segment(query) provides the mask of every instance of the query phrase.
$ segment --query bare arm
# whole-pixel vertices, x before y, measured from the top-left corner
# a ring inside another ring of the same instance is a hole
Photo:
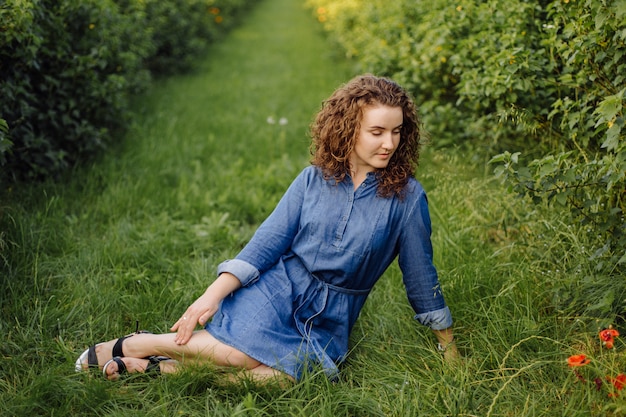
[[[209,319],[215,314],[222,300],[227,296],[241,287],[241,283],[238,278],[229,273],[222,273],[193,304],[190,305],[178,321],[169,329],[178,333],[175,338],[175,342],[180,345],[186,344],[190,339],[197,324],[204,326]]]

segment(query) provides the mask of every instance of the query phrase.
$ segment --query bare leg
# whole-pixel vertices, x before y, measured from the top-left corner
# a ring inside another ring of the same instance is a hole
[[[124,340],[123,345],[124,357],[143,358],[149,356],[166,356],[182,363],[189,361],[198,361],[202,362],[209,361],[218,366],[231,366],[246,369],[252,369],[258,367],[261,363],[236,349],[221,342],[204,330],[195,331],[187,344],[179,345],[174,343],[176,333],[160,334],[136,334]],[[116,341],[115,340],[96,345],[96,352],[99,364],[105,364],[112,356],[112,348]]]
[[[262,382],[277,381],[282,387],[286,387],[286,383],[291,383],[295,382],[295,379],[289,375],[263,364],[261,364],[254,368],[247,370],[242,370],[242,376],[249,378],[255,381]]]
[[[232,382],[237,382],[243,379],[248,379],[259,382],[277,382],[280,386],[285,388],[295,381],[291,376],[263,364],[261,364],[256,367],[251,369],[245,369],[238,373],[228,375],[228,380]],[[122,359],[129,373],[141,372],[145,372],[149,362],[148,360],[129,357],[124,357]],[[179,362],[172,360],[167,360],[159,363],[161,373],[175,373],[179,368]],[[107,378],[114,380],[119,377],[119,373],[117,364],[113,362],[106,368]]]
[[[217,366],[238,368],[242,370],[237,374],[230,374],[227,378],[232,381],[245,378],[261,382],[275,381],[284,387],[295,380],[290,376],[263,364],[240,351],[219,341],[204,329],[194,332],[188,343],[181,345],[175,342],[176,333],[160,334],[136,334],[124,339],[122,348],[124,356],[122,359],[129,373],[145,372],[150,361],[142,358],[150,356],[164,356],[172,359],[159,362],[160,373],[171,373],[176,372],[181,364],[188,363],[204,363],[208,361]],[[117,339],[98,344],[95,348],[98,362],[102,368],[112,357],[112,351]],[[106,368],[106,374],[108,379],[116,379],[120,376],[117,363],[111,361]],[[86,368],[86,362],[82,365]]]

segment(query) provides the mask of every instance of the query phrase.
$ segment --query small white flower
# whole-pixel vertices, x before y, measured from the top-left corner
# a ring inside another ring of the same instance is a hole
[[[281,117],[279,121],[279,123],[282,127],[283,126],[288,124],[288,119],[284,117]]]
[[[274,124],[276,123],[274,118],[271,116],[269,116],[266,120],[268,124]]]

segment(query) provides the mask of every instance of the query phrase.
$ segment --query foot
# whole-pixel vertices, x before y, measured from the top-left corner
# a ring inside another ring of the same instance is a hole
[[[153,356],[147,359],[143,359],[128,357],[116,357],[106,362],[103,367],[103,373],[106,378],[110,380],[117,380],[123,373],[148,373],[157,375],[161,373],[167,373],[172,372],[175,368],[176,362],[165,357],[159,357]]]
[[[123,337],[91,346],[80,355],[75,364],[75,368],[77,372],[87,371],[90,368],[103,368],[104,365],[114,357],[124,357],[125,355],[122,349],[125,340],[138,334],[147,333],[148,332],[138,332]]]
[[[136,372],[144,373],[150,362],[148,360],[128,357],[121,358],[117,357],[106,362],[103,367],[103,373],[106,378],[110,380],[117,380],[123,373],[138,373]],[[117,362],[121,360],[121,364]]]

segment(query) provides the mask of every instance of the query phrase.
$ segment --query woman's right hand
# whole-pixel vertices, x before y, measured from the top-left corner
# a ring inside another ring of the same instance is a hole
[[[189,341],[197,325],[204,326],[209,319],[217,312],[221,298],[217,300],[211,295],[210,288],[192,304],[187,309],[185,312],[171,328],[171,331],[176,332],[175,342],[179,345],[184,345]]]
[[[193,304],[190,305],[185,312],[171,328],[171,332],[176,332],[175,342],[180,345],[186,344],[190,339],[197,325],[204,326],[211,317],[216,313],[223,298],[241,287],[241,282],[233,275],[229,273],[222,273]]]

